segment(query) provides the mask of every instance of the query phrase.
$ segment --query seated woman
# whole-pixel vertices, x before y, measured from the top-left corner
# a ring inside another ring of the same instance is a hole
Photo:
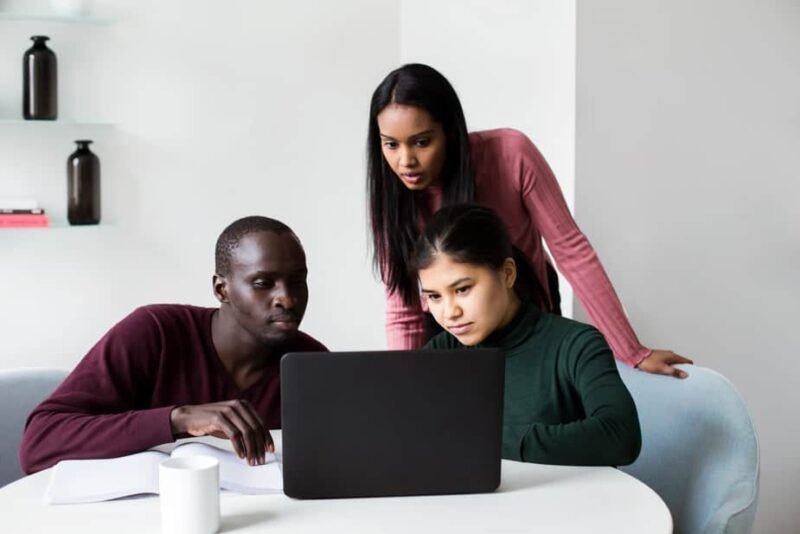
[[[591,326],[540,311],[530,303],[537,291],[536,278],[523,256],[513,247],[505,225],[491,209],[474,205],[458,205],[443,208],[431,218],[416,245],[414,261],[422,295],[435,319],[446,330],[429,341],[425,348],[499,347],[505,352],[506,362],[503,437],[503,458],[536,463],[576,465],[625,465],[633,462],[640,452],[641,436],[636,407],[617,371],[611,349],[600,332]]]

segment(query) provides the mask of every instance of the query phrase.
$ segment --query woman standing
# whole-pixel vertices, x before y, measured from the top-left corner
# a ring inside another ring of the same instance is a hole
[[[504,129],[468,133],[460,101],[448,80],[428,65],[409,64],[392,71],[374,91],[370,105],[367,180],[374,259],[387,291],[386,330],[390,349],[418,348],[437,331],[434,321],[424,311],[419,299],[416,277],[410,270],[414,244],[425,222],[442,206],[474,201],[496,210],[508,228],[514,245],[522,251],[533,268],[539,288],[532,302],[543,311],[559,313],[558,283],[541,240],[546,242],[560,271],[566,276],[594,324],[604,334],[617,359],[648,372],[684,377],[686,373],[671,364],[693,362],[670,351],[648,349],[638,341],[596,253],[573,219],[550,167],[531,141],[519,131]]]

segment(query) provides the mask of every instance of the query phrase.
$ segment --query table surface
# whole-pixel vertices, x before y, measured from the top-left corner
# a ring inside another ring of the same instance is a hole
[[[251,533],[257,532],[280,533],[324,532],[329,533],[390,533],[441,532],[454,529],[460,534],[493,532],[566,533],[584,532],[603,533],[672,533],[672,519],[666,506],[657,494],[638,480],[614,468],[598,467],[549,466],[502,460],[502,483],[496,492],[488,494],[325,500],[295,500],[282,495],[242,495],[223,491],[221,495],[222,532]],[[51,473],[49,469],[0,488],[0,514],[3,532],[106,533],[151,533],[159,531],[159,496],[146,495],[98,503],[71,505],[46,505],[42,499]],[[274,431],[273,435],[280,451],[280,433]]]

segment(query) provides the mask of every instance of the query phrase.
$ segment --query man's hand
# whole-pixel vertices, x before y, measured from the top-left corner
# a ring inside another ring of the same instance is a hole
[[[230,439],[235,452],[239,457],[247,460],[250,465],[265,464],[265,452],[274,452],[274,444],[270,434],[260,417],[250,403],[243,399],[198,405],[179,406],[171,411],[170,418],[173,435],[186,434],[193,436],[211,435],[217,437]]]
[[[688,377],[688,373],[672,366],[675,364],[693,364],[693,361],[668,350],[653,350],[652,353],[638,364],[637,368],[648,373],[669,375],[682,379]]]

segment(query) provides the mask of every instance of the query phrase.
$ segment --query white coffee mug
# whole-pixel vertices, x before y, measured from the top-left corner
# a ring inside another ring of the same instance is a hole
[[[159,466],[159,484],[162,534],[213,534],[218,532],[220,525],[219,465],[218,459],[207,456],[190,456],[166,459]]]

